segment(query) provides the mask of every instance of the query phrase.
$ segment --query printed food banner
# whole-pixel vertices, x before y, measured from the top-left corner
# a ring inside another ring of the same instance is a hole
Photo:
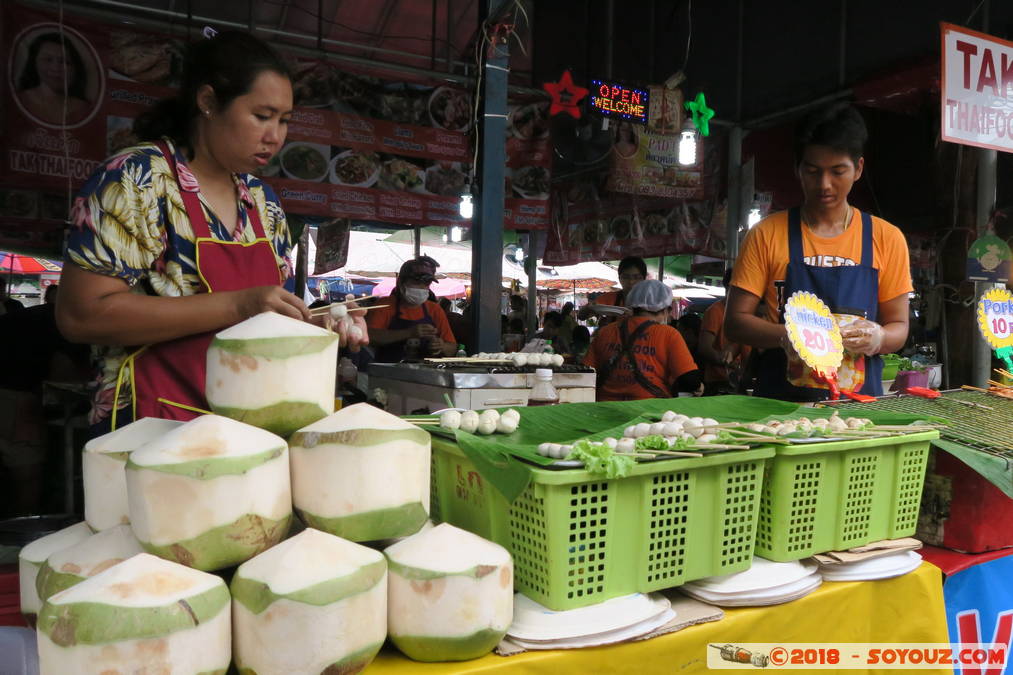
[[[717,217],[712,201],[687,201],[646,197],[617,195],[604,199],[598,198],[595,191],[587,183],[557,193],[553,199],[554,211],[544,259],[549,265],[568,265],[591,261],[617,260],[630,255],[645,257],[689,253],[721,258],[725,256],[726,244],[723,219]]]
[[[697,200],[704,199],[704,182],[703,178],[704,152],[703,142],[698,135],[696,154],[696,163],[688,166],[680,165],[678,159],[681,134],[656,133],[643,126],[625,121],[611,123],[614,128],[614,141],[611,166],[607,189],[616,192],[658,197]]]
[[[5,150],[0,168],[0,245],[16,239],[24,249],[39,245],[59,247],[69,197],[106,157],[136,141],[131,131],[135,117],[174,91],[186,42],[178,38],[94,22],[68,14],[61,28],[55,14],[3,3],[2,45],[8,64],[0,139]],[[296,110],[286,145],[264,173],[290,213],[331,218],[351,218],[420,225],[456,225],[460,192],[470,172],[474,154],[469,135],[473,121],[470,94],[459,89],[382,81],[378,78],[344,72],[327,63],[293,59]],[[509,122],[506,226],[521,229],[548,228],[548,186],[551,155],[545,104],[512,105]],[[193,39],[205,39],[195,30]]]

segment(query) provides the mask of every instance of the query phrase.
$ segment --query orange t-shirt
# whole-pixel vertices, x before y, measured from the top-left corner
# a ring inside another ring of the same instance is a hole
[[[723,331],[723,324],[725,313],[725,299],[715,301],[709,306],[702,317],[701,332],[709,332],[715,335],[714,349],[720,353],[730,344],[725,339]],[[722,382],[727,381],[727,367],[707,362],[704,369],[704,382]],[[734,361],[741,362],[748,358],[750,347],[746,345],[741,345],[739,353]]]
[[[412,306],[395,301],[393,294],[381,304],[389,304],[389,306],[367,312],[366,322],[368,329],[387,330],[394,318],[394,311],[398,310],[399,316],[405,320],[416,321],[423,319],[425,315],[422,306]],[[437,303],[430,301],[426,301],[425,306],[434,325],[443,341],[457,344],[457,341],[451,329],[445,313]]]
[[[698,369],[680,333],[673,327],[658,324],[650,327],[634,345],[633,352],[640,371],[651,382],[663,390],[671,391],[676,381],[682,374]],[[635,380],[628,359],[621,357],[606,381],[598,383],[597,400],[603,401],[648,399],[655,397]],[[628,331],[631,335],[641,323],[648,321],[647,317],[632,317],[598,329],[583,363],[598,370],[607,365],[615,353],[621,349],[620,327],[624,324],[628,325]]]
[[[757,224],[746,236],[734,268],[731,284],[766,300],[769,320],[778,322],[783,301],[784,283],[789,256],[788,241],[788,211],[773,214]],[[872,216],[873,232],[873,267],[879,270],[878,302],[882,304],[912,291],[909,255],[905,237],[897,227],[880,218]],[[853,208],[852,218],[846,230],[836,237],[821,237],[812,233],[808,227],[802,225],[803,253],[806,264],[819,267],[831,267],[860,264],[862,232],[861,212]]]

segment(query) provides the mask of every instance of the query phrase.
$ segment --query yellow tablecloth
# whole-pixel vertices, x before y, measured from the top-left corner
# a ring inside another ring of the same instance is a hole
[[[572,673],[627,673],[639,675],[658,674],[715,673],[706,667],[707,644],[746,643],[943,643],[949,641],[943,600],[941,572],[934,566],[925,562],[917,571],[895,579],[866,582],[825,582],[817,591],[797,601],[774,607],[727,609],[724,620],[689,627],[681,631],[641,642],[576,650],[531,652],[509,657],[491,655],[469,662],[428,664],[410,661],[388,645],[367,670],[370,675],[392,674],[491,673],[498,675],[530,674],[565,675]],[[910,671],[921,673],[952,673],[951,669]]]

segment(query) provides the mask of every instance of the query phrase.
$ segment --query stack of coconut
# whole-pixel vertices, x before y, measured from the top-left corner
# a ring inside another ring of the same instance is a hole
[[[87,443],[83,458],[86,521],[39,539],[20,553],[22,612],[37,626],[41,673],[66,675],[109,672],[224,673],[233,659],[243,674],[357,672],[370,663],[387,636],[409,657],[427,661],[473,659],[490,651],[504,634],[512,619],[512,559],[504,548],[446,524],[426,529],[429,507],[430,435],[423,430],[364,403],[332,413],[337,336],[279,315],[259,315],[218,335],[208,353],[208,397],[216,413],[183,422],[145,418]],[[287,539],[295,510],[308,528]],[[382,552],[361,543],[403,537]],[[300,385],[326,379],[327,387]]]

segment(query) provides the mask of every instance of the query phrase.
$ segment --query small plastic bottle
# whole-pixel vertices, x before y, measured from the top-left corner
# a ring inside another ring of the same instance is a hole
[[[458,344],[458,347],[456,355],[458,357],[467,357],[467,352],[464,344]]]
[[[528,403],[529,407],[559,404],[559,396],[552,383],[553,373],[552,369],[546,369],[540,368],[535,370],[535,377],[536,381],[529,394]]]
[[[554,354],[554,350],[551,338],[545,341],[543,353]]]
[[[357,369],[354,363],[347,357],[340,358],[339,367],[339,382],[342,384],[349,384],[352,386],[356,386],[357,374]]]

